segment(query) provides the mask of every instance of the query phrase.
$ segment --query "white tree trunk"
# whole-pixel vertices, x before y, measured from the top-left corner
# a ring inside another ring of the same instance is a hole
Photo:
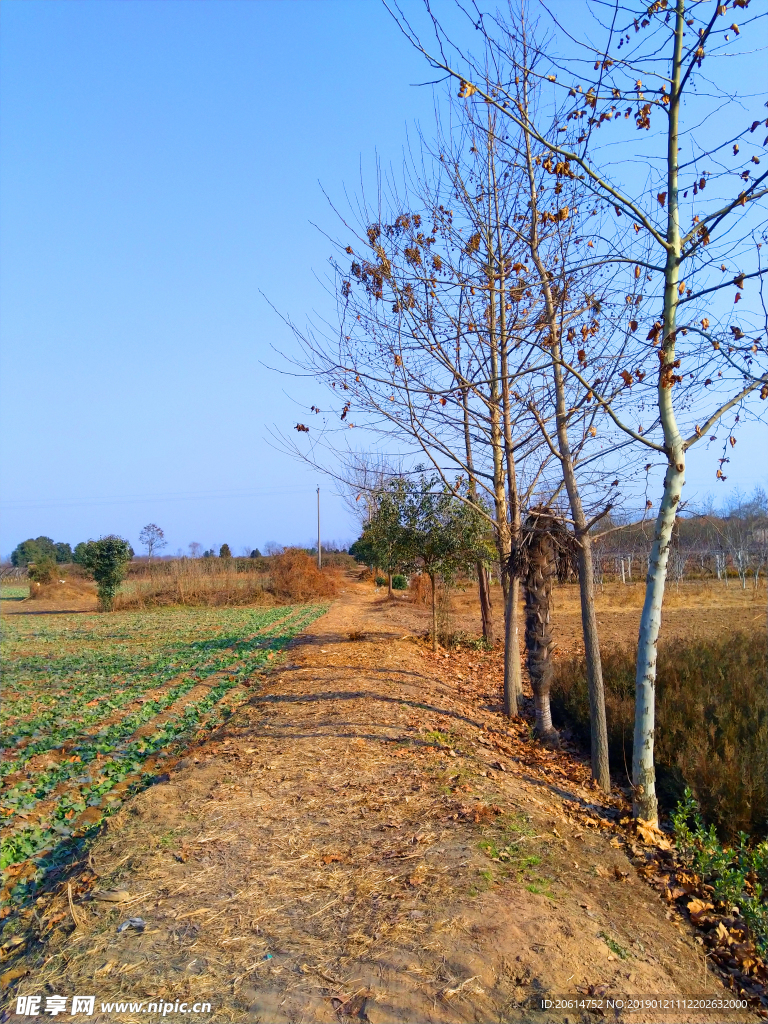
[[[658,819],[658,808],[655,788],[654,747],[656,665],[662,606],[672,531],[684,481],[684,462],[679,466],[670,465],[665,476],[664,497],[657,517],[639,634],[636,674],[635,719],[633,755],[634,812],[636,817],[656,823]]]
[[[675,15],[675,41],[670,98],[667,164],[668,184],[668,213],[663,318],[657,400],[668,462],[662,499],[656,522],[639,633],[636,671],[635,719],[633,753],[633,812],[636,818],[658,824],[658,806],[655,787],[654,746],[656,665],[663,598],[672,532],[685,479],[685,448],[677,425],[673,402],[675,371],[676,314],[678,301],[680,242],[678,184],[680,88],[684,24],[684,0],[677,0]]]

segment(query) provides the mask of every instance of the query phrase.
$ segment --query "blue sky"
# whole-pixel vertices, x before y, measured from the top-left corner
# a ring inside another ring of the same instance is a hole
[[[235,551],[267,542],[306,543],[314,535],[316,485],[324,488],[323,537],[351,539],[357,530],[328,481],[268,446],[271,425],[288,430],[301,416],[300,402],[313,397],[307,386],[265,368],[295,343],[260,293],[299,321],[328,302],[317,280],[332,249],[312,222],[334,234],[337,223],[319,185],[338,200],[370,175],[376,154],[384,164],[399,163],[408,125],[431,122],[432,90],[410,85],[433,77],[376,0],[260,0],[256,2],[46,2],[5,0],[0,42],[2,386],[0,551],[6,555],[19,540],[42,533],[72,542],[114,531],[135,541],[148,520],[165,528],[171,552],[196,540],[206,546],[228,542]],[[736,445],[728,482],[746,489],[766,478],[755,451],[765,449],[765,430]],[[688,474],[691,492],[714,490],[713,456],[695,453]]]
[[[304,543],[314,535],[316,485],[325,488],[324,536],[355,537],[356,531],[326,482],[265,444],[269,424],[288,427],[300,417],[287,394],[304,397],[301,387],[263,367],[293,340],[259,293],[298,318],[326,301],[314,275],[322,272],[330,247],[310,222],[335,226],[319,181],[333,194],[357,183],[361,158],[399,159],[407,123],[430,109],[431,91],[408,87],[425,72],[376,0],[238,3],[38,3],[12,1],[4,7],[2,40],[3,500],[0,548],[5,554],[23,537],[45,533],[71,542],[113,530],[134,539],[148,519],[165,527],[172,551],[191,542],[260,546],[267,540]]]

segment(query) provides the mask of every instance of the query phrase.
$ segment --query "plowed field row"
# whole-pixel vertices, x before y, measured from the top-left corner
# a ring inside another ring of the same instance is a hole
[[[154,775],[165,758],[184,749],[194,737],[222,721],[247,694],[254,676],[270,664],[289,642],[325,609],[315,606],[285,609],[180,609],[101,616],[62,615],[43,620],[6,619],[3,646],[6,687],[0,734],[5,748],[0,774],[0,868],[3,872],[2,900],[30,897],[44,876],[62,865],[87,835],[124,797]]]

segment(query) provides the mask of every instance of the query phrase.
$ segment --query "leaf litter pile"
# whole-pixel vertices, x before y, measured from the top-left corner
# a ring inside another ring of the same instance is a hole
[[[288,663],[273,669],[226,721],[191,745],[160,782],[135,796],[106,821],[86,863],[17,926],[19,938],[6,937],[8,997],[27,992],[95,991],[104,999],[212,1001],[216,1021],[440,1021],[538,1019],[538,999],[546,994],[727,996],[690,924],[640,878],[633,864],[655,864],[664,852],[664,835],[632,831],[622,791],[604,797],[591,786],[588,763],[566,744],[554,752],[531,740],[526,719],[505,723],[498,713],[500,679],[497,653],[465,650],[434,655],[414,636],[382,633],[371,591],[353,583],[327,614],[291,644]],[[643,1020],[688,1022],[701,1019],[692,1012],[648,1011]],[[146,1020],[129,1012],[100,1019]],[[744,1011],[719,1019],[752,1020]]]

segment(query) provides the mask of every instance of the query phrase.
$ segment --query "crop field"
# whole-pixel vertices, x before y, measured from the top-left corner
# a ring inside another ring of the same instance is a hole
[[[99,824],[129,794],[163,771],[168,758],[181,752],[190,742],[226,719],[267,666],[273,665],[289,641],[326,610],[321,605],[263,609],[197,608],[105,615],[5,616],[3,627],[4,694],[0,716],[0,744],[5,752],[0,768],[0,865],[3,875],[2,903],[28,899],[46,876],[57,874]]]

